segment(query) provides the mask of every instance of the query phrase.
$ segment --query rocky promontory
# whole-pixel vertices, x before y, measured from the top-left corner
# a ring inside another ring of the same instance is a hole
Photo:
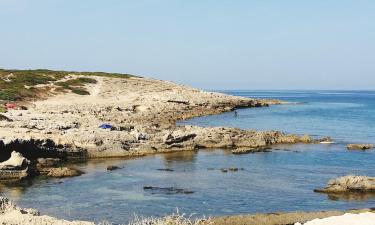
[[[48,90],[44,92],[43,98],[27,100],[16,102],[23,107],[12,106],[7,112],[0,114],[4,119],[0,119],[0,148],[1,154],[0,161],[7,160],[14,149],[28,159],[47,158],[88,157],[111,157],[136,156],[154,153],[210,148],[250,149],[254,151],[273,144],[307,142],[311,142],[310,138],[288,135],[278,131],[259,131],[220,127],[177,126],[176,121],[193,117],[228,112],[239,108],[250,107],[266,107],[270,105],[284,103],[276,100],[262,100],[231,96],[219,93],[207,92],[165,81],[129,76],[109,76],[86,74],[64,73],[45,83],[32,86],[34,91],[39,89]],[[68,87],[64,92],[57,92],[62,87]],[[17,75],[13,74],[6,77],[10,80]],[[77,84],[80,91],[75,90]],[[46,76],[54,73],[50,71]],[[85,93],[81,95],[76,93]]]

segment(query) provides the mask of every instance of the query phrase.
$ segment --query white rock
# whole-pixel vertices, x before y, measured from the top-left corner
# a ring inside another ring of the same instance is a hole
[[[375,213],[367,212],[366,213],[354,214],[352,214],[348,213],[341,216],[337,216],[329,217],[321,219],[315,219],[311,221],[304,223],[303,225],[375,225]],[[295,225],[302,225],[301,223],[295,223]]]
[[[18,152],[14,151],[11,153],[11,157],[8,160],[1,163],[0,164],[0,169],[13,168],[26,166],[30,162]]]

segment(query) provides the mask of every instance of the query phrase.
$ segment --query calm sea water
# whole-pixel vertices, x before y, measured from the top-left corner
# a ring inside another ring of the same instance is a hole
[[[87,172],[83,176],[74,178],[45,180],[40,178],[29,182],[21,187],[1,187],[1,195],[10,197],[23,207],[37,208],[43,213],[67,219],[77,219],[95,221],[107,220],[117,223],[127,222],[134,214],[146,216],[159,216],[175,212],[177,207],[181,212],[205,216],[282,211],[343,209],[375,207],[375,195],[330,195],[314,193],[312,189],[324,186],[328,179],[347,174],[355,174],[375,176],[375,151],[346,151],[345,144],[351,142],[375,143],[375,92],[282,91],[259,91],[255,92],[241,91],[226,92],[234,95],[263,98],[274,98],[296,102],[304,102],[304,104],[279,105],[266,108],[243,109],[238,110],[239,116],[235,117],[232,113],[197,118],[180,123],[207,126],[229,126],[250,129],[268,130],[272,129],[301,134],[310,134],[318,136],[332,136],[338,143],[330,145],[289,145],[275,146],[272,152],[243,155],[233,155],[228,151],[218,149],[157,155],[138,159],[120,160],[93,160],[75,165]],[[173,187],[186,189],[195,192],[191,194],[169,194],[162,192],[153,192],[143,189],[143,186]],[[222,173],[219,168],[237,167],[245,169],[237,172]],[[124,168],[110,172],[106,171],[106,165],[116,165]],[[167,168],[175,171],[159,171]]]

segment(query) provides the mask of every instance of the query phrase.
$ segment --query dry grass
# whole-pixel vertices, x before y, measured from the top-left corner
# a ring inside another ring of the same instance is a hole
[[[212,223],[209,218],[193,218],[193,215],[188,216],[185,214],[181,214],[177,209],[177,212],[167,216],[163,217],[142,217],[135,215],[133,220],[132,220],[126,225],[213,225],[213,221]],[[102,222],[98,224],[100,225],[111,225],[111,223],[107,222]]]

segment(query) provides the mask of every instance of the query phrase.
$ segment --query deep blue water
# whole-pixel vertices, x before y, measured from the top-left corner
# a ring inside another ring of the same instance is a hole
[[[246,91],[227,91],[226,93],[233,95],[249,97],[279,99],[291,102],[304,104],[290,105],[279,105],[268,108],[242,109],[238,110],[239,117],[235,118],[232,113],[228,113],[206,117],[196,118],[183,123],[208,126],[230,126],[248,129],[268,130],[271,129],[280,130],[292,133],[317,135],[320,136],[331,136],[341,142],[368,142],[375,143],[375,91],[274,91],[258,91],[254,92]]]
[[[313,192],[314,188],[325,186],[328,179],[349,174],[375,176],[375,151],[347,151],[344,144],[351,142],[375,143],[375,92],[348,92],[262,91],[252,92],[234,91],[227,93],[235,95],[262,98],[274,98],[296,102],[304,102],[304,104],[293,104],[238,110],[239,116],[235,118],[232,113],[197,118],[181,123],[205,126],[229,126],[242,128],[267,130],[272,129],[294,133],[333,137],[338,143],[330,145],[289,145],[275,146],[272,152],[243,155],[233,155],[227,150],[207,150],[157,155],[136,159],[122,160],[94,160],[77,165],[87,173],[80,177],[57,180],[37,179],[22,187],[2,187],[2,194],[16,200],[21,206],[37,208],[44,213],[62,218],[100,221],[104,219],[118,223],[124,223],[135,214],[149,216],[158,216],[175,212],[177,207],[181,212],[208,216],[262,212],[341,209],[375,207],[374,195],[329,196]],[[153,193],[143,190],[143,186],[174,187],[192,190],[194,194],[183,194],[169,195],[162,193]],[[226,168],[229,167],[245,168],[237,172],[223,173],[219,170],[208,170],[208,168]],[[124,168],[110,172],[106,171],[106,165],[117,165]],[[173,172],[159,171],[160,168],[171,168]]]

